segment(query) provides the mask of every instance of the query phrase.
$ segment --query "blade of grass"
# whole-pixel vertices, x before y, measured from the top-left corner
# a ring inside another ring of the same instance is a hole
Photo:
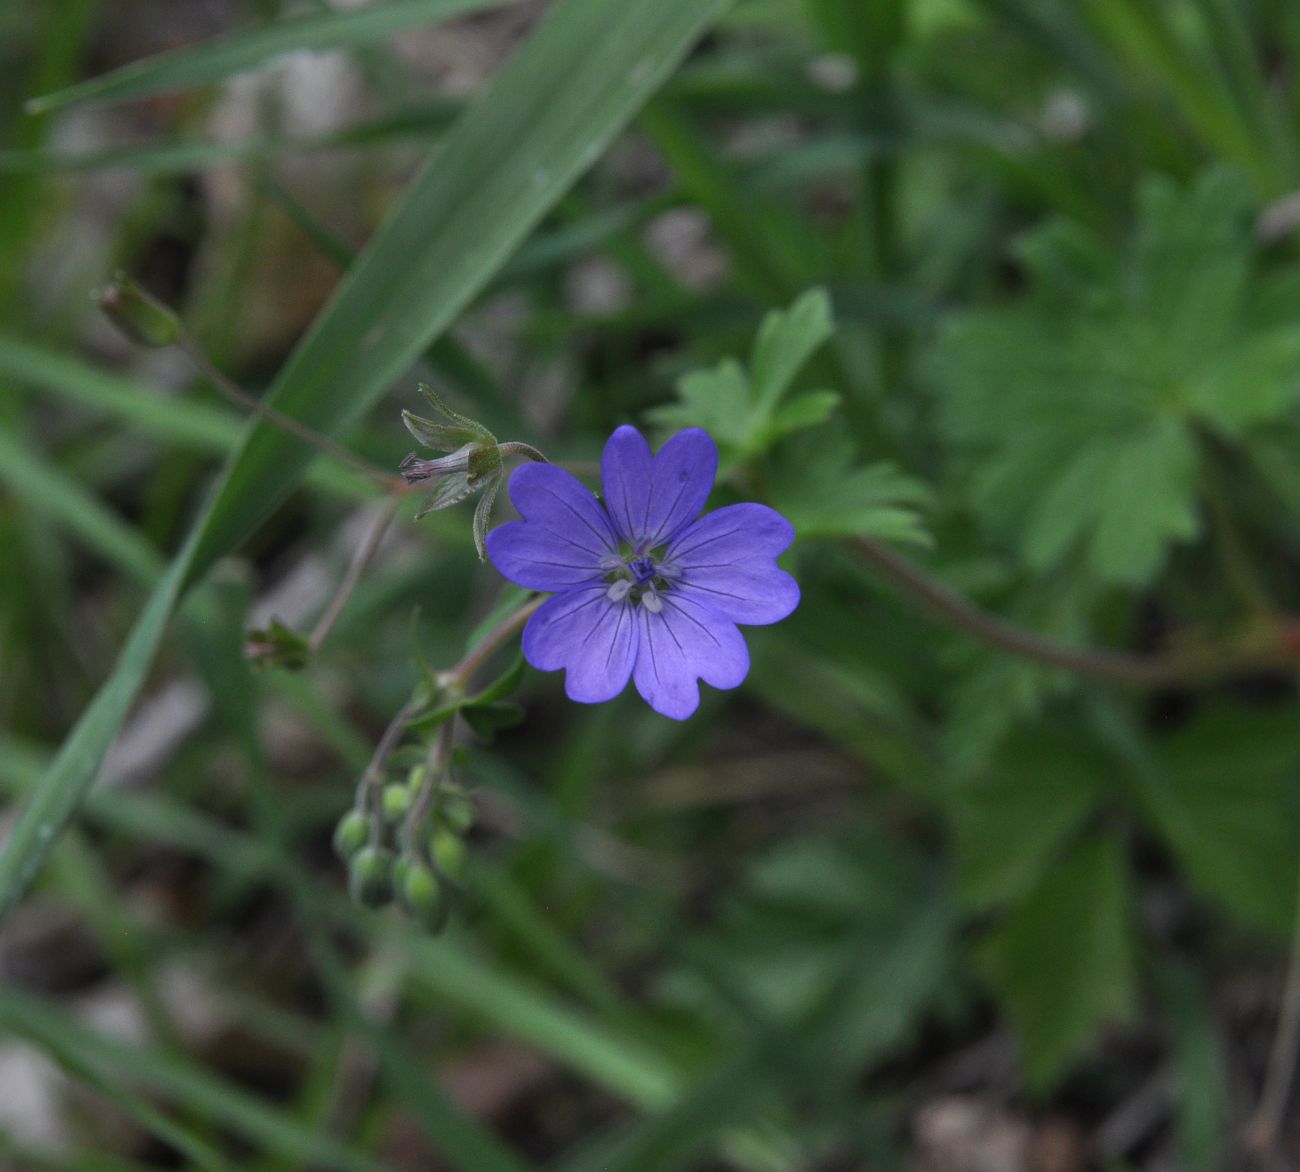
[[[267,162],[292,154],[308,154],[361,148],[405,141],[428,141],[434,134],[442,132],[452,120],[458,107],[450,102],[355,124],[314,137],[253,137],[230,142],[171,140],[130,145],[91,151],[69,151],[47,148],[0,150],[0,174],[26,175],[127,169],[140,175],[158,176],[187,173],[207,167],[245,163]]]
[[[108,1038],[91,1030],[37,998],[8,986],[0,990],[0,1022],[12,1033],[32,1041],[46,1051],[75,1062],[81,1070],[94,1073],[119,1086],[124,1078],[223,1124],[264,1147],[296,1157],[301,1162],[319,1162],[340,1172],[385,1172],[387,1165],[358,1153],[346,1145],[314,1131],[244,1091],[212,1075],[189,1060],[178,1059],[149,1048]],[[225,1167],[223,1162],[206,1166]]]
[[[108,373],[79,360],[0,333],[0,376],[76,403],[129,425],[132,429],[174,446],[217,456],[228,456],[242,435],[243,421],[233,410],[181,397],[169,396],[120,375]],[[346,500],[370,499],[375,494],[372,484],[335,462],[323,461],[312,465],[307,474],[308,485]]]
[[[506,4],[512,0],[394,0],[353,9],[330,11],[285,20],[219,37],[195,47],[160,54],[26,102],[28,113],[40,113],[92,101],[118,101],[217,82],[287,53],[360,47],[408,29]]]
[[[0,481],[32,511],[66,528],[129,578],[146,587],[154,586],[165,566],[161,555],[128,524],[12,432],[0,427]]]

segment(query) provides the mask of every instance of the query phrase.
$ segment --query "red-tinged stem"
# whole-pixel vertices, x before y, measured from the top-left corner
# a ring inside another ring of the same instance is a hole
[[[505,618],[495,627],[485,635],[478,645],[457,664],[446,673],[447,678],[462,687],[466,686],[477,670],[519,629],[544,601],[541,596],[528,601]]]
[[[854,540],[854,546],[879,574],[900,589],[910,599],[942,621],[1010,654],[1102,681],[1138,687],[1156,687],[1213,680],[1254,670],[1275,669],[1295,663],[1281,639],[1265,645],[1228,645],[1184,655],[1161,654],[1147,656],[1069,645],[1029,631],[980,608],[883,543],[865,537]]]
[[[309,639],[309,647],[312,655],[318,652],[329,634],[379,546],[400,504],[399,496],[392,496],[375,517],[361,545],[355,553],[344,578],[325,612],[316,625]]]
[[[399,494],[410,491],[401,477],[370,463],[319,432],[263,403],[239,386],[211,363],[189,336],[182,336],[177,345],[199,372],[223,395],[236,404],[351,468],[388,492]]]

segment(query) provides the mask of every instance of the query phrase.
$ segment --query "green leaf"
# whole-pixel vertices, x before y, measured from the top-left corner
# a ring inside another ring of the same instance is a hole
[[[1119,248],[1076,224],[1052,223],[1021,245],[1029,292],[1013,305],[958,315],[937,348],[940,420],[949,440],[975,470],[971,485],[974,504],[987,528],[1016,543],[1028,564],[1038,571],[1082,561],[1100,582],[1142,586],[1157,576],[1172,545],[1198,536],[1196,431],[1209,428],[1231,441],[1249,428],[1277,421],[1300,399],[1300,330],[1295,325],[1296,296],[1285,279],[1259,273],[1249,194],[1235,176],[1212,170],[1185,190],[1158,178],[1144,185],[1129,242]]]
[[[773,441],[791,432],[811,428],[826,421],[830,414],[841,401],[840,393],[827,390],[805,392],[783,404],[776,412],[768,429],[768,438]]]
[[[748,373],[735,358],[727,358],[713,367],[690,372],[677,381],[679,402],[648,411],[648,418],[669,428],[702,427],[712,435],[722,450],[723,470],[763,454],[784,435],[822,423],[839,402],[839,394],[828,390],[808,392],[781,407],[794,379],[811,356],[833,333],[829,298],[823,289],[814,289],[802,295],[788,310],[773,310],[766,315],[755,340]]]
[[[763,416],[770,416],[798,373],[816,350],[831,337],[833,330],[830,300],[825,290],[817,288],[805,292],[786,310],[768,312],[759,331],[750,360],[750,378],[756,407]]]
[[[1150,780],[1141,791],[1156,825],[1196,887],[1243,922],[1284,937],[1294,924],[1296,859],[1300,856],[1300,742],[1293,714],[1227,707],[1210,711],[1166,742],[1161,753],[1162,774]]]
[[[740,450],[744,445],[750,426],[751,397],[748,377],[740,363],[734,359],[727,359],[713,367],[692,371],[676,381],[680,402],[652,409],[646,416],[655,423],[672,428],[701,427],[710,433],[720,447]]]
[[[985,941],[985,959],[1021,1043],[1028,1084],[1039,1092],[1049,1089],[1102,1023],[1123,1020],[1132,1013],[1135,1001],[1135,965],[1131,900],[1126,863],[1116,843],[1098,838],[1086,843],[1047,876]]]
[[[966,905],[979,911],[1027,895],[1050,869],[1063,845],[1077,832],[1099,805],[1099,778],[1105,776],[1104,765],[1079,752],[1078,744],[1067,745],[1049,735],[1023,739],[1009,746],[987,772],[962,782],[952,793],[945,807],[954,833],[958,888]]]
[[[773,505],[792,522],[801,539],[864,536],[892,542],[925,546],[932,543],[918,510],[931,502],[931,493],[925,485],[886,462],[854,467],[852,445],[844,436],[823,430],[805,437],[783,450],[770,486]]]
[[[1072,545],[1085,539],[1089,564],[1101,580],[1139,585],[1155,575],[1171,542],[1194,539],[1200,527],[1194,505],[1196,457],[1189,431],[1171,420],[1141,431],[1088,444],[1061,468],[1057,478],[1033,508],[1023,544],[1029,566],[1042,570],[1059,563]]]
[[[407,29],[505,4],[510,0],[390,0],[354,9],[319,12],[229,34],[197,46],[156,55],[58,91],[32,99],[27,104],[28,113],[40,113],[91,101],[118,101],[216,82],[290,52],[354,48],[372,43]]]
[[[493,740],[496,732],[519,724],[526,718],[526,711],[523,706],[514,701],[507,700],[473,704],[462,707],[461,714],[475,734],[482,740],[489,743]]]
[[[1194,970],[1172,962],[1157,972],[1160,1000],[1168,1025],[1177,1079],[1177,1125],[1179,1166],[1198,1172],[1212,1172],[1223,1167],[1223,1152],[1229,1129],[1229,1109],[1225,1092],[1230,1083],[1217,1034],[1214,1010],[1207,999]]]
[[[410,187],[391,219],[349,271],[341,286],[275,380],[267,401],[277,409],[327,434],[336,434],[363,413],[475,296],[556,200],[595,159],[697,39],[728,6],[728,0],[674,0],[629,9],[621,0],[561,0],[485,95],[462,116]],[[141,616],[113,673],[75,727],[32,801],[23,809],[0,859],[0,916],[18,899],[90,787],[104,755],[130,709],[183,590],[256,529],[299,482],[313,454],[261,420],[252,422],[210,502]]]

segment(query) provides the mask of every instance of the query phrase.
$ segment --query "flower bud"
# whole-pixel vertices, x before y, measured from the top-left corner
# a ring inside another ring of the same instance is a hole
[[[448,790],[442,797],[438,810],[438,818],[452,834],[462,837],[472,828],[475,820],[475,810],[472,802],[466,794],[458,790]]]
[[[405,858],[399,862],[398,899],[403,909],[429,931],[436,933],[445,926],[450,912],[450,900],[444,886],[431,869],[411,859]]]
[[[454,879],[460,876],[463,869],[466,851],[464,841],[456,835],[440,828],[434,831],[430,839],[431,850],[434,860],[443,873]]]
[[[412,793],[405,784],[393,783],[385,786],[382,792],[382,809],[385,822],[396,823],[402,820],[406,815],[411,803]]]
[[[182,330],[180,320],[172,310],[147,292],[124,272],[118,271],[110,284],[95,292],[94,297],[100,307],[121,332],[140,345],[153,348],[163,348],[174,344],[181,338]]]
[[[354,901],[360,905],[373,908],[382,906],[390,900],[392,892],[393,852],[385,848],[375,848],[367,846],[351,858],[349,865],[349,891]]]
[[[370,832],[370,819],[359,810],[352,809],[342,817],[335,828],[333,843],[335,851],[342,860],[347,861],[367,844]]]

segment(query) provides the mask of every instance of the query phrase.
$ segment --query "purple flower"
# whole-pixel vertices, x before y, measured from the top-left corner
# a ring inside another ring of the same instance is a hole
[[[548,463],[517,467],[509,482],[510,498],[524,520],[499,526],[486,537],[489,557],[504,577],[528,589],[555,592],[528,621],[521,645],[527,662],[542,670],[566,669],[566,692],[572,700],[591,704],[612,699],[634,678],[638,692],[658,713],[681,720],[698,708],[700,679],[720,689],[737,687],[749,672],[748,650],[735,624],[764,625],[786,618],[799,602],[798,584],[773,561],[794,540],[794,527],[774,510],[756,503],[734,504],[697,518],[713,486],[718,460],[717,446],[704,430],[688,429],[671,438],[654,457],[637,429],[621,425],[609,439],[602,455],[603,504],[570,474]]]

